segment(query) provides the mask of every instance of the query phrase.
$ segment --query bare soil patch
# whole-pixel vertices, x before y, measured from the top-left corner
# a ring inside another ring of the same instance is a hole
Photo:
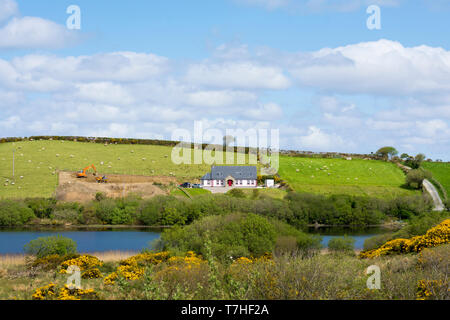
[[[124,197],[130,194],[137,194],[145,198],[150,198],[159,195],[164,195],[168,193],[158,186],[160,185],[168,185],[171,183],[177,183],[176,178],[170,177],[152,177],[142,176],[120,175],[107,175],[108,183],[97,183],[95,176],[90,172],[87,179],[80,179],[76,178],[76,173],[72,172],[59,172],[59,183],[56,192],[56,199],[60,201],[75,202],[86,202],[95,199],[96,193],[100,192],[104,193],[107,197],[114,198]]]

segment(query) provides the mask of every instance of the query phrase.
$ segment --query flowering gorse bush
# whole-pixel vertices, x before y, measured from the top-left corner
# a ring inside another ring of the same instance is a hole
[[[446,291],[448,294],[449,290],[449,287],[447,281],[439,280],[419,280],[417,286],[417,300],[426,300],[435,299],[439,292]]]
[[[69,266],[78,266],[82,271],[91,269],[103,265],[103,262],[97,258],[93,256],[88,255],[84,255],[77,258],[72,259],[64,261],[60,266],[60,273],[64,274],[66,273]]]
[[[127,280],[131,280],[131,281],[140,279],[144,275],[145,271],[145,267],[151,265],[157,265],[168,260],[169,258],[169,252],[161,252],[157,253],[146,252],[138,254],[120,262],[120,266],[116,270],[116,271],[104,278],[104,284],[109,285],[114,284],[116,279],[121,276]]]
[[[372,258],[397,253],[419,253],[424,249],[439,246],[450,242],[450,218],[435,227],[428,230],[425,235],[414,237],[410,239],[396,239],[387,242],[379,248],[367,251],[360,252],[360,258]]]
[[[56,284],[51,283],[46,286],[36,289],[34,294],[32,296],[32,300],[96,300],[99,298],[97,293],[92,289],[88,289],[84,290],[75,288],[71,290],[66,284],[64,287],[58,288]]]
[[[102,274],[98,268],[94,268],[86,271],[82,274],[82,278],[85,279],[95,279],[104,277],[102,275]]]

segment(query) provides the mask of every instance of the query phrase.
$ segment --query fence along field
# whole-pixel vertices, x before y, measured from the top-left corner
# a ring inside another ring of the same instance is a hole
[[[171,161],[172,146],[110,144],[106,145],[101,144],[67,141],[53,141],[44,140],[40,141],[24,141],[0,144],[0,198],[50,197],[54,194],[58,181],[57,171],[78,171],[93,163],[100,174],[115,174],[175,177],[179,182],[186,181],[195,181],[211,169],[209,164],[194,165],[185,164],[177,165]],[[15,179],[12,181],[12,161],[15,148]],[[226,153],[220,152],[225,160]]]
[[[411,195],[418,192],[401,187],[405,184],[405,177],[401,170],[392,163],[375,160],[369,160],[355,159],[351,160],[341,159],[329,159],[305,158],[281,156],[280,161],[280,168],[279,172],[282,178],[287,181],[294,190],[300,192],[309,192],[327,195],[336,194],[345,194],[378,197],[387,197],[392,198],[403,195]]]

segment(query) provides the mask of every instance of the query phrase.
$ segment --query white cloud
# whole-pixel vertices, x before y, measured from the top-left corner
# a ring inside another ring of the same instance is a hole
[[[18,12],[18,7],[16,1],[12,0],[0,0],[0,22],[1,22],[17,14]]]
[[[243,91],[220,90],[222,91],[199,91],[193,92],[188,94],[188,103],[194,106],[206,107],[215,108],[219,108],[227,106],[249,104],[249,103],[253,104],[257,100],[257,96],[255,94]]]
[[[282,109],[278,104],[274,103],[266,103],[260,105],[256,108],[253,108],[246,111],[242,113],[243,116],[251,119],[260,120],[273,121],[278,119],[282,117],[283,113]]]
[[[322,131],[321,129],[314,126],[309,126],[308,134],[303,136],[299,137],[299,145],[304,149],[302,150],[309,149],[312,151],[329,151],[336,150],[336,148],[340,148],[344,143],[342,138],[334,134],[328,134]]]
[[[227,63],[215,64],[205,63],[192,65],[188,68],[186,80],[192,83],[205,86],[250,89],[285,89],[289,87],[290,83],[289,79],[285,76],[280,68],[271,66],[265,66],[251,62],[225,62]]]
[[[75,97],[83,101],[99,102],[100,103],[122,105],[132,105],[135,101],[131,95],[127,91],[123,86],[109,82],[92,82],[85,84],[81,84],[75,85],[78,91],[75,95]]]
[[[24,49],[47,48],[53,49],[57,48],[61,48],[74,43],[78,40],[78,34],[74,31],[70,31],[63,26],[48,20],[37,17],[24,17],[22,18],[13,18],[7,25],[0,29],[0,48],[4,48],[9,49],[13,48]]]
[[[356,94],[393,95],[398,95],[445,92],[450,91],[450,51],[440,48],[430,47],[424,45],[410,48],[404,47],[400,43],[388,40],[380,40],[375,42],[366,42],[333,49],[323,49],[313,53],[307,60],[298,61],[292,72],[294,76],[298,78],[301,84],[335,92]],[[332,63],[336,56],[342,58],[338,63]]]
[[[416,122],[417,126],[417,133],[418,133],[423,136],[427,137],[438,138],[438,136],[440,136],[444,138],[446,138],[450,137],[450,130],[446,122],[443,121],[439,119],[433,119],[435,120],[425,121],[418,121]]]

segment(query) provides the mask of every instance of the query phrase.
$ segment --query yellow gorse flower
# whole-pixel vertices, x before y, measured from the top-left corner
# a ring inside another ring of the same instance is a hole
[[[410,239],[396,239],[387,242],[379,248],[361,252],[360,255],[361,258],[372,258],[393,253],[409,253],[413,252],[418,253],[426,248],[430,248],[449,243],[450,241],[450,219],[447,219],[437,226],[428,230],[425,235],[414,237]]]

